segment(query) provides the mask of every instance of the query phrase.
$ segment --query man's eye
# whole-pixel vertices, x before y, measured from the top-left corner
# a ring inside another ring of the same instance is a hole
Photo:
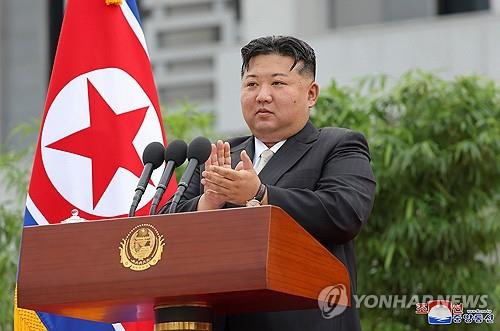
[[[245,85],[248,87],[253,87],[257,85],[255,82],[249,82]]]
[[[271,84],[277,86],[284,85],[285,85],[285,83],[280,81],[276,81]]]

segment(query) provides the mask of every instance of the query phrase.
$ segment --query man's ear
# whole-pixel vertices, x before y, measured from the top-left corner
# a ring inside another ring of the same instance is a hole
[[[308,91],[307,102],[308,100],[308,107],[311,108],[316,104],[319,94],[319,86],[317,82],[315,81],[313,81],[310,85]]]

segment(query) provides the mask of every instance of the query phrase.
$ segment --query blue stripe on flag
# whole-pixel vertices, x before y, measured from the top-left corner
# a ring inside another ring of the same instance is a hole
[[[45,326],[47,327],[48,331],[65,331],[69,330],[74,331],[114,331],[112,324],[107,324],[98,322],[76,319],[45,313],[37,312],[38,315]]]
[[[140,25],[141,25],[141,22],[139,13],[137,5],[135,0],[126,0],[127,3],[129,7],[133,13]]]
[[[25,210],[24,219],[24,226],[33,226],[38,225],[29,211],[27,207]]]

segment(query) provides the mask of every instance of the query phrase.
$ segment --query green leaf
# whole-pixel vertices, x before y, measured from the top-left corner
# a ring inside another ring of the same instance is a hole
[[[396,246],[394,242],[393,242],[389,244],[385,258],[384,263],[384,269],[387,270],[390,268],[392,261],[393,256],[395,251]]]

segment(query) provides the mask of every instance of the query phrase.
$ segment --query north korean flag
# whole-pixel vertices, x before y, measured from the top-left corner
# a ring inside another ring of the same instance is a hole
[[[154,141],[166,143],[156,89],[135,0],[129,0],[113,5],[106,4],[106,0],[68,0],[47,95],[28,194],[24,226],[58,223],[70,217],[72,209],[77,209],[81,217],[90,220],[123,216],[127,215],[143,166],[141,156],[145,146]],[[152,322],[111,325],[73,319],[42,313],[35,314],[40,329],[57,330],[152,330]],[[146,214],[162,170],[155,171],[137,211],[137,215]],[[165,196],[170,196],[176,188],[172,181]],[[22,329],[23,319],[17,317],[15,329]]]

